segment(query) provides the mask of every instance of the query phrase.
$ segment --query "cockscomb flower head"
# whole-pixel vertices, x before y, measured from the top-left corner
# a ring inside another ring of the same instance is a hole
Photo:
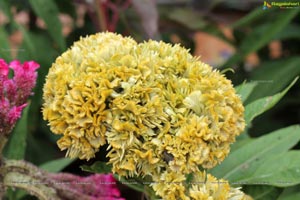
[[[184,48],[177,45],[173,46],[162,42],[148,41],[138,45],[137,51],[138,57],[133,57],[131,62],[138,63],[133,67],[135,74],[127,74],[128,81],[120,83],[121,92],[110,99],[111,128],[105,134],[111,149],[108,155],[113,166],[114,172],[124,175],[158,175],[169,168],[174,172],[186,174],[198,171],[198,167],[211,168],[222,161],[229,153],[231,143],[235,142],[235,137],[241,133],[245,127],[243,116],[244,108],[230,81],[217,71],[195,58]]]
[[[183,175],[199,171],[199,165],[203,168],[211,168],[222,161],[229,153],[230,145],[243,130],[245,125],[243,117],[244,108],[230,81],[221,73],[192,56],[189,51],[179,45],[172,45],[162,42],[150,41],[138,44],[134,40],[111,33],[101,33],[87,37],[82,38],[56,60],[49,72],[44,88],[44,106],[43,111],[44,119],[49,121],[50,127],[54,133],[63,135],[58,144],[62,150],[67,149],[67,156],[88,159],[93,157],[101,145],[108,144],[108,151],[107,156],[114,172],[122,176],[147,176],[158,177],[166,171]]]
[[[163,199],[174,200],[178,199],[187,200],[197,200],[201,199],[206,200],[214,199],[219,200],[252,200],[252,198],[241,191],[240,188],[233,188],[229,185],[228,181],[222,179],[218,179],[210,174],[204,172],[200,172],[193,173],[191,180],[186,181],[186,177],[182,175],[180,176],[174,172],[169,172],[165,171],[161,176],[159,182],[151,183],[157,195],[161,196]]]
[[[197,172],[192,174],[192,178],[188,181],[186,180],[186,176],[179,174],[175,172],[166,170],[158,178],[154,177],[154,181],[152,184],[153,189],[155,190],[156,194],[160,196],[164,199],[173,200],[179,199],[186,200],[211,199],[236,200],[252,200],[252,198],[241,191],[240,188],[234,188],[230,187],[228,181],[221,179],[219,180],[215,177],[210,174],[203,172]]]
[[[85,38],[83,38],[67,51],[60,56],[52,66],[47,77],[44,87],[44,104],[43,113],[44,119],[48,120],[50,125],[51,131],[56,134],[62,134],[63,136],[58,142],[58,146],[63,150],[67,149],[67,156],[72,157],[78,157],[82,159],[91,159],[99,149],[100,146],[106,143],[105,134],[111,125],[111,111],[109,103],[113,97],[120,83],[133,69],[127,66],[130,63],[120,64],[130,60],[137,44],[134,40],[110,33],[102,33]]]
[[[27,98],[32,94],[32,90],[36,83],[37,74],[36,70],[40,65],[33,61],[28,61],[21,64],[18,60],[13,61],[8,64],[2,59],[0,59],[0,134],[6,135],[10,133],[16,122],[20,117],[23,109],[26,105]],[[13,71],[13,78],[9,79],[9,71],[11,68]]]

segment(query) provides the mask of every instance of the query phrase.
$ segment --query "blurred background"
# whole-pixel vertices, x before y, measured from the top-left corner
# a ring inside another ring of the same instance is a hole
[[[251,82],[254,91],[245,103],[246,104],[256,99],[278,93],[288,85],[300,72],[300,8],[294,7],[289,8],[273,6],[267,2],[255,0],[155,0],[21,0],[0,0],[0,57],[8,62],[17,59],[22,61],[31,60],[37,61],[40,65],[38,80],[34,95],[31,99],[30,107],[18,124],[14,132],[23,131],[26,135],[26,151],[24,155],[25,159],[37,165],[57,158],[64,157],[65,152],[60,152],[56,144],[58,136],[51,133],[41,114],[42,98],[42,90],[46,74],[57,57],[81,37],[101,31],[110,31],[119,33],[125,36],[130,36],[139,42],[150,39],[180,44],[189,49],[191,53],[212,66],[221,70],[233,68],[223,73],[232,81],[235,86],[245,82]],[[257,137],[273,130],[293,124],[300,124],[300,91],[298,81],[276,107],[255,119],[247,133],[252,137]],[[65,171],[82,174],[79,166],[87,161],[74,161]],[[100,152],[97,159],[105,159]],[[7,148],[13,148],[13,144],[9,144]],[[93,159],[87,163],[94,163]],[[13,154],[8,156],[14,158]],[[122,192],[126,193],[126,189]]]

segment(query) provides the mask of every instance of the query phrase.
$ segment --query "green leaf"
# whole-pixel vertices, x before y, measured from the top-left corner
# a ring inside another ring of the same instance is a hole
[[[245,121],[248,126],[252,120],[259,115],[263,113],[273,107],[288,91],[291,87],[295,84],[299,77],[296,77],[290,85],[283,91],[273,96],[272,96],[261,98],[252,102],[245,107]]]
[[[67,0],[54,0],[59,10],[59,12],[64,13],[69,15],[74,19],[76,19],[76,12],[75,5],[76,5],[73,1]]]
[[[224,67],[230,67],[240,61],[246,56],[250,53],[254,52],[258,50],[267,44],[273,39],[276,34],[283,30],[286,25],[298,14],[299,10],[297,9],[289,9],[291,10],[287,10],[279,12],[275,19],[273,21],[269,22],[266,28],[265,32],[261,33],[261,32],[257,26],[246,38],[245,37],[241,44],[237,50],[237,53],[230,57],[224,65]],[[266,26],[265,24],[262,26]]]
[[[296,144],[297,144],[300,139],[300,125],[296,125],[281,129],[280,129],[261,137],[254,139],[251,141],[246,143],[244,146],[237,149],[228,156],[221,164],[209,171],[217,177],[226,179],[232,182],[232,184],[248,184],[248,182],[237,182],[243,179],[251,177],[255,172],[258,167],[267,159],[273,155],[279,154],[287,151]]]
[[[285,27],[285,29],[280,32],[276,35],[275,35],[274,39],[277,40],[292,39],[290,38],[296,39],[300,39],[300,26],[295,24],[289,24],[289,25]]]
[[[257,169],[254,174],[250,177],[244,177],[238,181],[244,182],[253,183],[259,183],[271,185],[280,187],[284,187],[296,185],[300,183],[300,151],[291,151],[280,154],[278,154],[264,161]],[[296,133],[300,136],[300,131]]]
[[[248,185],[244,187],[243,186],[243,191],[248,195],[250,195],[253,199],[258,200],[272,200],[276,199],[279,195],[282,189],[271,186],[261,185]]]
[[[9,140],[5,148],[5,157],[9,159],[24,159],[26,148],[26,140],[28,129],[28,113],[30,108],[30,104],[28,102],[28,104],[24,109],[22,113],[22,117],[20,119],[17,123],[13,131],[10,136]]]
[[[42,19],[43,19],[52,38],[57,44],[58,45],[60,50],[63,51],[66,49],[66,45],[65,40],[62,34],[62,26],[60,21],[58,17],[59,13],[59,11],[54,1],[52,0],[29,0],[30,3],[35,13]]]
[[[22,52],[21,56],[25,57],[24,61],[25,60],[29,60],[31,58],[33,60],[37,60],[39,54],[38,53],[38,49],[36,49],[34,43],[35,45],[35,40],[33,36],[22,26],[17,24],[18,30],[19,28],[22,33],[23,37],[23,41],[26,55]],[[20,55],[17,56],[20,57]]]
[[[8,36],[4,28],[2,27],[0,27],[0,45],[1,43],[0,52],[0,58],[2,58],[7,61],[7,62],[11,60],[11,48],[9,43]]]
[[[240,140],[240,136],[239,136],[236,141],[236,142],[231,145],[230,150],[231,153],[235,151],[244,146],[253,140],[253,139],[248,136],[248,137],[243,136],[245,137],[241,139]],[[243,133],[241,134],[245,134],[247,133]]]
[[[49,161],[39,166],[42,169],[46,170],[46,171],[55,173],[56,172],[60,172],[62,170],[74,161],[74,159],[66,158],[59,158],[61,159],[57,159],[55,160]]]
[[[287,26],[275,35],[274,34],[273,40],[278,40],[295,39],[299,39],[300,37],[300,26],[295,24],[288,24]],[[269,24],[264,24],[264,25],[259,26],[256,31],[261,33],[260,34],[266,33],[264,32],[267,31],[268,25]]]
[[[84,171],[95,173],[112,173],[112,166],[107,164],[106,162],[105,162],[98,161],[94,163],[90,166],[84,165],[79,167],[83,170]]]
[[[296,185],[298,186],[289,187],[284,189],[284,190],[277,199],[278,200],[299,200],[300,198],[300,185]]]
[[[8,188],[6,191],[6,198],[3,199],[7,200],[5,199],[10,200],[24,200],[21,198],[24,198],[27,194],[28,196],[28,192],[26,192],[26,191],[22,189],[12,188]]]
[[[132,189],[143,193],[144,191],[145,193],[145,188],[143,184],[144,183],[142,183],[136,178],[137,179],[133,178],[125,178],[120,176],[116,174],[114,174],[114,178],[120,181],[120,183],[121,183],[127,186]]]
[[[238,20],[231,25],[231,28],[235,29],[236,28],[247,26],[256,21],[265,17],[271,10],[264,10],[260,7],[257,8],[239,20]]]
[[[1,0],[0,3],[0,8],[9,19],[9,21],[13,21],[13,18],[10,8],[8,1],[9,0]]]
[[[241,95],[242,102],[245,102],[248,98],[256,86],[257,86],[257,82],[251,82],[247,83],[243,83],[235,87],[236,92],[240,95]]]
[[[33,132],[46,127],[40,124],[45,123],[38,114],[40,113],[40,109],[42,102],[42,91],[45,79],[51,64],[59,54],[58,50],[53,48],[53,43],[49,35],[43,30],[32,31],[28,31],[21,26],[17,27],[22,31],[23,37],[23,42],[20,47],[25,51],[19,51],[17,58],[23,62],[27,60],[33,60],[39,63],[41,67],[38,70],[38,74],[36,86],[34,89],[34,96],[31,97],[32,103],[30,111],[30,115],[29,122],[30,128]],[[41,140],[30,146],[29,151],[35,149],[34,153],[30,153],[27,158],[33,157],[33,159],[39,159],[42,158],[42,162],[52,159],[52,156],[36,156],[41,154],[42,152],[35,148],[40,146],[42,150],[46,147]],[[56,135],[51,133],[47,135],[57,139]],[[54,150],[52,148],[48,148],[44,150]],[[42,163],[40,161],[34,160],[38,163]],[[47,125],[47,131],[49,128]],[[48,151],[48,155],[50,155]],[[36,141],[36,139],[33,140]]]
[[[249,102],[262,97],[274,94],[278,92],[284,88],[287,84],[293,80],[296,74],[300,74],[300,57],[290,57],[290,58],[274,61],[270,61],[262,64],[253,72],[250,79],[259,83],[258,89],[253,91],[249,98]]]
[[[23,42],[20,47],[20,48],[24,49],[24,51],[20,51],[18,55],[17,56],[18,59],[23,61],[30,60],[34,60],[40,63],[41,64],[41,68],[39,70],[39,79],[41,72],[46,75],[48,72],[48,67],[50,67],[52,62],[54,62],[54,61],[59,54],[59,53],[60,52],[53,48],[53,44],[50,37],[46,32],[47,31],[30,31],[26,30],[23,26],[18,25],[18,29],[22,32],[23,36]],[[44,77],[41,78],[44,79]]]
[[[172,12],[169,12],[168,16],[170,19],[180,23],[184,25],[190,29],[194,30],[201,29],[206,26],[206,22],[202,19],[202,16],[198,14],[198,13],[191,9],[183,8],[176,8],[178,9],[173,9]]]

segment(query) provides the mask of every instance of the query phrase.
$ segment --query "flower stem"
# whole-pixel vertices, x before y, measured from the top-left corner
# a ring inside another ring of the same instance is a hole
[[[35,196],[42,200],[52,200],[59,199],[54,188],[50,187],[47,183],[46,178],[46,173],[41,170],[35,166],[25,161],[19,160],[4,160],[2,167],[0,168],[0,172],[3,176],[3,185],[6,187],[14,187],[26,190],[30,194]]]
[[[3,199],[3,197],[5,193],[5,187],[3,183],[4,174],[2,172],[2,170],[1,170],[4,163],[3,155],[2,152],[7,141],[7,137],[3,136],[5,135],[0,135],[0,199]]]
[[[7,141],[8,140],[6,136],[2,135],[0,135],[0,160],[1,160],[3,156],[2,153],[3,150]]]

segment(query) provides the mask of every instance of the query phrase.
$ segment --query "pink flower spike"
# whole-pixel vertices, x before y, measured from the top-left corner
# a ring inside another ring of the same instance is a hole
[[[24,62],[23,67],[24,71],[31,71],[32,72],[39,68],[41,66],[39,64],[33,61],[26,61],[28,62]]]
[[[119,190],[117,187],[117,183],[112,174],[94,174],[86,177],[82,177],[71,174],[65,173],[56,173],[58,174],[52,173],[54,174],[49,174],[49,178],[53,181],[60,183],[64,183],[61,187],[57,189],[61,190],[61,194],[67,193],[69,192],[75,194],[79,199],[100,200],[126,200],[122,198]],[[62,195],[61,199],[63,200],[65,199]]]
[[[14,69],[18,68],[22,67],[22,65],[19,60],[14,60],[10,62],[9,65],[10,68],[16,70]]]
[[[12,61],[9,63],[9,68],[10,68],[14,70],[14,77],[21,77],[24,72],[22,64],[21,65],[20,61],[16,60]]]
[[[8,113],[8,122],[10,125],[14,125],[16,122],[21,116],[21,115],[23,108],[27,106],[27,104],[24,104],[20,106],[16,106],[12,107]]]
[[[0,113],[3,113],[1,114],[6,115],[10,108],[10,105],[8,100],[4,98],[0,99]],[[2,121],[4,118],[1,118]]]
[[[0,59],[0,77],[1,75],[7,77],[9,72],[9,68],[6,62],[2,59]]]
[[[36,83],[37,75],[36,69],[39,68],[39,64],[33,61],[27,61],[26,63],[25,61],[23,65],[17,60],[15,60],[10,63],[9,67],[14,70],[14,74],[13,81],[15,82],[16,86],[18,89],[18,93],[15,102],[20,105],[21,104],[25,103],[28,97],[33,94],[32,90]]]
[[[17,93],[17,87],[15,83],[12,79],[7,79],[9,80],[4,81],[3,85],[4,87],[4,92],[6,93],[6,97],[10,102],[11,105],[15,105],[15,101],[16,101],[18,96]]]
[[[39,64],[33,61],[26,61],[23,65],[20,61],[16,60],[13,61],[8,64],[2,59],[0,59],[0,134],[8,135],[12,130],[16,122],[21,116],[23,108],[27,105],[26,102],[29,96],[33,94],[32,90],[36,84],[37,74],[36,69],[39,68]],[[12,79],[8,77],[10,68],[14,71]]]

